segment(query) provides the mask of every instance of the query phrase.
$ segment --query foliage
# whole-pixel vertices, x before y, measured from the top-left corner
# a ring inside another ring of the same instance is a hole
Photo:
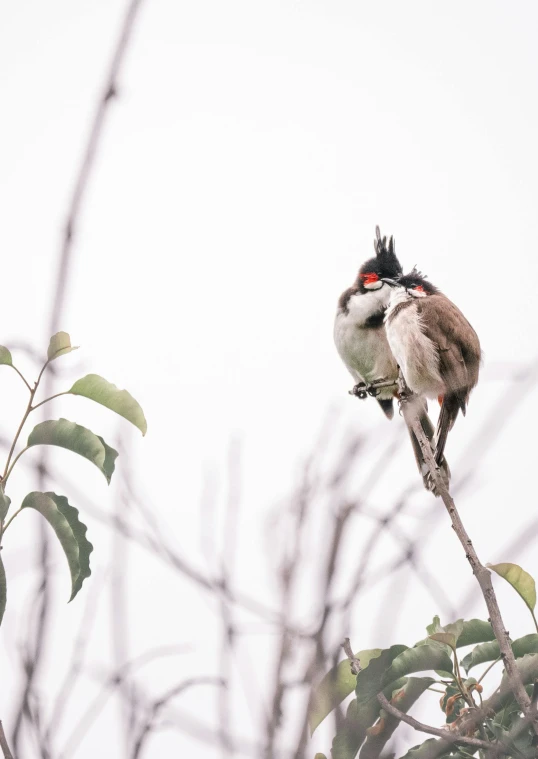
[[[65,496],[50,492],[31,492],[24,498],[20,507],[7,519],[11,502],[5,491],[15,466],[19,459],[26,451],[35,446],[49,445],[64,448],[85,458],[96,466],[110,483],[118,453],[99,436],[86,428],[66,419],[48,420],[37,424],[30,433],[25,447],[15,453],[25,423],[34,410],[60,395],[76,395],[85,397],[115,412],[130,422],[145,435],[147,426],[142,409],[135,399],[125,390],[121,390],[98,375],[90,374],[76,381],[69,390],[58,393],[39,402],[34,403],[43,374],[52,361],[75,350],[67,333],[59,332],[51,337],[47,353],[47,360],[41,370],[35,383],[31,386],[13,362],[12,355],[6,347],[0,345],[0,365],[12,367],[25,384],[29,392],[29,401],[13,439],[0,481],[0,547],[7,529],[14,519],[25,510],[33,509],[42,515],[53,529],[67,558],[72,583],[70,601],[77,595],[84,581],[91,573],[89,557],[94,548],[86,537],[87,527],[79,518],[79,511],[70,504]],[[6,607],[7,590],[4,566],[0,555],[0,624]]]
[[[428,636],[411,647],[396,645],[384,650],[377,649],[361,652],[356,657],[362,665],[358,676],[351,675],[350,662],[346,659],[330,670],[315,689],[311,701],[310,723],[312,732],[352,691],[350,684],[354,682],[355,697],[349,704],[332,742],[331,759],[374,759],[383,755],[383,751],[400,723],[399,719],[382,708],[377,696],[382,692],[392,705],[404,714],[420,699],[436,697],[444,716],[445,729],[488,742],[499,750],[495,755],[516,759],[529,759],[537,757],[536,737],[513,697],[506,675],[502,669],[487,699],[482,682],[486,674],[501,661],[499,646],[489,622],[477,619],[461,620],[442,626],[437,616],[427,628]],[[428,738],[408,751],[402,759],[453,759],[483,755],[480,748],[457,740],[451,743],[441,738]],[[510,643],[521,677],[530,695],[538,678],[538,634],[532,633]],[[534,579],[515,564],[501,564],[490,567],[511,584],[528,606],[534,619],[535,594]],[[487,665],[478,677],[464,677],[462,673],[483,664]],[[469,725],[474,713],[478,715],[477,720]],[[459,649],[466,649],[462,659]]]

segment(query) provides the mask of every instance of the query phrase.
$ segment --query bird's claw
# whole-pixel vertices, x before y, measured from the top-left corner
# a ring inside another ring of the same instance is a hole
[[[354,395],[360,399],[366,399],[368,395],[368,386],[363,382],[356,384],[349,393],[352,395]]]

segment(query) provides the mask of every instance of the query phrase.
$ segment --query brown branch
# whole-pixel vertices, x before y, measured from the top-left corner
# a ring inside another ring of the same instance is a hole
[[[404,722],[412,727],[417,731],[436,736],[449,743],[463,743],[468,745],[486,749],[490,752],[499,753],[507,753],[504,746],[500,745],[496,746],[486,741],[476,738],[464,736],[448,730],[426,725],[413,718],[407,714],[399,710],[388,701],[383,692],[378,694],[377,698],[383,709],[396,718]]]
[[[348,658],[350,662],[351,669],[352,675],[358,675],[361,670],[361,666],[360,661],[354,654],[350,642],[350,638],[346,637],[342,645],[342,647]]]
[[[14,758],[9,748],[1,720],[0,723],[0,747],[3,753],[4,759],[14,759]]]
[[[511,690],[524,715],[530,717],[534,731],[538,736],[538,714],[532,707],[530,699],[523,684],[510,643],[509,634],[505,628],[491,580],[491,574],[480,561],[469,536],[466,531],[452,498],[436,464],[431,446],[423,430],[413,406],[409,401],[412,395],[402,380],[403,390],[401,401],[401,408],[407,426],[412,430],[420,445],[431,476],[452,522],[452,526],[465,551],[466,557],[479,584],[489,613],[489,620],[499,646]]]

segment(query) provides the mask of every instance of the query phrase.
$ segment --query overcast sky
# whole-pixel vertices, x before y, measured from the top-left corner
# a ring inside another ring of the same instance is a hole
[[[198,505],[207,480],[219,495],[225,487],[226,450],[232,440],[242,441],[241,583],[245,590],[270,598],[273,580],[265,530],[268,511],[286,493],[329,409],[337,409],[341,424],[379,431],[391,429],[375,404],[349,398],[350,379],[332,344],[332,326],[337,295],[352,283],[361,262],[371,254],[375,225],[394,236],[404,269],[416,264],[462,309],[479,334],[485,355],[482,380],[472,396],[467,418],[459,420],[446,448],[455,478],[480,424],[492,413],[501,414],[518,388],[505,383],[510,364],[525,365],[536,356],[538,202],[537,5],[530,0],[435,3],[322,0],[240,2],[148,0],[143,6],[80,221],[63,325],[82,350],[63,360],[70,378],[92,370],[134,393],[149,419],[146,439],[82,400],[60,399],[52,415],[72,418],[114,439],[124,431],[139,484],[186,559],[204,568]],[[43,349],[65,210],[94,107],[126,4],[117,0],[17,0],[0,9],[0,100],[3,114],[0,147],[0,248],[3,252],[0,344],[28,343]],[[471,498],[460,504],[485,560],[515,560],[498,554],[511,532],[510,520],[526,521],[536,510],[534,491],[536,394],[530,392],[481,466]],[[184,672],[200,672],[213,639],[203,615],[207,609],[192,590],[172,602],[164,575],[150,560],[140,559],[130,568],[148,605],[131,607],[138,624],[131,633],[130,656],[158,643],[185,643],[193,648]],[[11,594],[2,633],[5,667],[18,634],[34,539],[28,520],[15,524],[3,551]],[[111,509],[115,498],[98,475],[60,451],[56,462],[71,467],[87,497]],[[14,428],[25,396],[13,373],[1,372],[2,435]],[[378,502],[416,478],[411,453],[403,444],[379,488]],[[437,609],[417,594],[402,615],[398,634],[411,644]],[[57,551],[59,601],[54,610],[61,635],[70,640],[83,603],[64,606],[68,576]],[[440,563],[458,561],[455,583],[468,582],[467,568],[445,525],[431,552]],[[109,534],[88,517],[96,567],[105,570]],[[191,757],[208,756],[208,749],[176,735],[161,738],[162,751],[183,748]],[[15,503],[32,485],[22,471],[10,494]],[[529,631],[516,603],[509,629]],[[9,721],[10,696],[2,688],[0,717]],[[81,759],[95,755],[95,735],[76,754]],[[360,649],[377,644],[363,625]],[[535,552],[521,559],[538,576]],[[431,506],[431,496],[421,495],[416,505]],[[396,642],[390,629],[381,644]]]

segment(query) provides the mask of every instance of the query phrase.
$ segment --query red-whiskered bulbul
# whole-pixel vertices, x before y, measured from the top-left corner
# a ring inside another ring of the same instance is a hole
[[[388,419],[393,417],[393,399],[396,393],[396,384],[398,377],[398,364],[389,345],[384,323],[386,309],[393,291],[391,285],[404,273],[395,253],[395,245],[392,236],[387,247],[387,237],[381,238],[380,229],[376,226],[376,239],[374,243],[375,256],[364,263],[360,268],[354,285],[343,292],[339,299],[334,328],[334,339],[339,354],[357,384],[352,391],[360,397],[365,397],[363,387],[382,382],[386,386],[373,391],[377,400]],[[428,470],[418,441],[410,431],[415,458],[426,487],[431,490]],[[435,430],[427,414],[426,402],[422,400],[419,411],[421,424],[429,440],[433,441]],[[447,481],[449,477],[449,471],[445,461],[441,459]]]
[[[414,269],[410,274],[402,276],[391,282],[392,291],[385,319],[386,332],[389,344],[409,389],[420,397],[439,398],[441,409],[437,428],[435,456],[438,465],[442,461],[447,435],[454,423],[460,409],[464,415],[471,391],[477,385],[481,355],[480,343],[477,334],[459,309],[418,271]]]

